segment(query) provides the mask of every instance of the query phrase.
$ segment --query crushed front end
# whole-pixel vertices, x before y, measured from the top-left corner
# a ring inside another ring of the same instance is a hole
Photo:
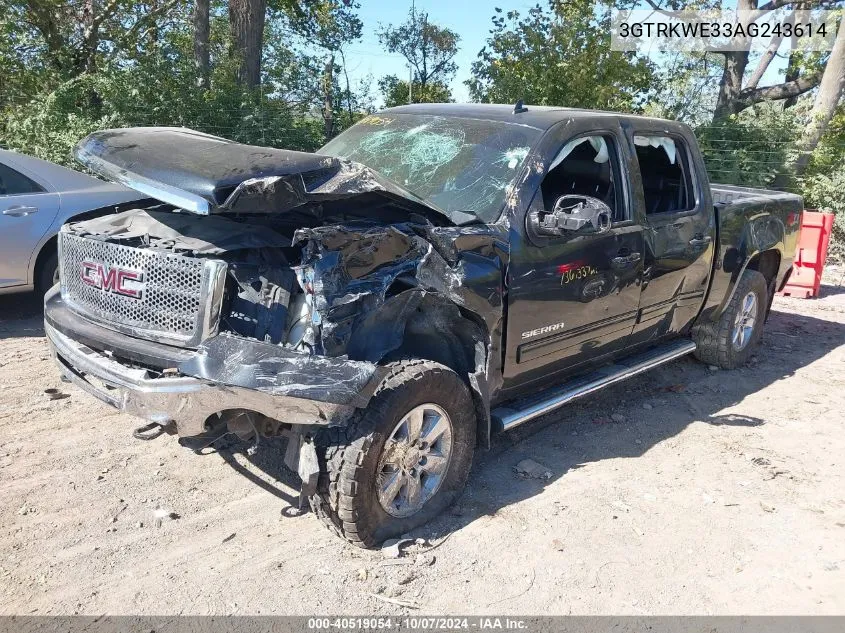
[[[427,358],[451,367],[468,381],[481,425],[489,421],[489,395],[502,379],[495,369],[502,321],[507,237],[505,226],[457,226],[443,213],[361,164],[318,155],[244,146],[182,130],[125,129],[96,133],[81,142],[76,155],[92,170],[141,190],[157,200],[148,206],[64,226],[58,239],[61,284],[45,296],[45,331],[64,377],[104,402],[181,437],[211,439],[230,432],[257,445],[261,436],[289,436],[286,463],[303,477],[303,494],[313,493],[318,468],[313,439],[321,427],[345,425],[357,411],[366,408],[393,360],[410,357]]]
[[[45,297],[45,329],[64,376],[91,394],[125,412],[162,425],[173,424],[181,437],[210,433],[222,417],[249,412],[258,434],[275,434],[281,425],[304,427],[342,423],[356,407],[363,407],[381,376],[376,364],[314,354],[313,294],[304,292],[298,268],[287,263],[284,252],[291,242],[266,227],[259,228],[216,217],[200,220],[164,211],[137,210],[64,227],[59,237],[61,284]]]
[[[384,370],[373,363],[314,354],[313,294],[304,292],[298,268],[287,263],[284,252],[291,242],[266,227],[259,229],[223,218],[189,218],[171,212],[140,209],[64,227],[59,237],[61,284],[45,296],[45,331],[54,356],[65,378],[85,391],[121,411],[148,421],[145,429],[172,432],[182,437],[202,438],[202,444],[231,432],[257,446],[260,436],[289,436],[286,463],[304,479],[303,496],[312,493],[318,470],[312,438],[318,427],[343,424],[358,407],[365,407]]]

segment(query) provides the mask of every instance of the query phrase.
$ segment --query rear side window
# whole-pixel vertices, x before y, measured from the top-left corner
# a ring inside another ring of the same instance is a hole
[[[634,144],[642,178],[643,190],[647,215],[682,212],[691,210],[696,206],[687,151],[683,141],[676,137],[638,134],[634,136]]]
[[[0,162],[0,195],[15,195],[36,193],[40,193],[45,190],[29,178],[5,165]]]

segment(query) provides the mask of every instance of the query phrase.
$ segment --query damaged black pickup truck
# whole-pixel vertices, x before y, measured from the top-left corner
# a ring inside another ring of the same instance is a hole
[[[61,283],[45,297],[45,329],[64,376],[106,403],[184,436],[216,437],[231,432],[258,445],[261,437],[288,435],[287,462],[303,479],[302,495],[325,523],[352,543],[369,547],[430,520],[458,496],[467,477],[476,445],[486,446],[492,432],[509,429],[599,389],[691,352],[706,363],[729,369],[743,364],[759,340],[773,295],[788,279],[803,201],[790,194],[710,184],[695,137],[680,123],[617,114],[542,107],[433,104],[390,109],[365,118],[314,154],[248,146],[184,129],[134,128],[96,132],[79,143],[76,157],[90,169],[151,197],[139,208],[67,225],[59,237]]]

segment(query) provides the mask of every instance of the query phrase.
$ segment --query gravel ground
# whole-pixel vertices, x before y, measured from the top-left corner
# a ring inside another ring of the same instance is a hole
[[[845,614],[845,288],[829,284],[818,301],[777,298],[761,347],[749,368],[717,372],[687,358],[621,384],[499,438],[491,450],[478,453],[466,493],[454,508],[413,535],[424,541],[408,546],[398,560],[348,546],[326,532],[312,515],[295,513],[296,480],[282,465],[283,444],[269,443],[251,458],[242,446],[198,456],[167,436],[146,443],[131,438],[136,422],[62,382],[49,357],[34,297],[0,296],[0,614],[353,614],[415,612],[430,614]],[[529,457],[552,471],[550,480],[521,479],[513,467]],[[67,397],[51,400],[44,390],[57,389]]]

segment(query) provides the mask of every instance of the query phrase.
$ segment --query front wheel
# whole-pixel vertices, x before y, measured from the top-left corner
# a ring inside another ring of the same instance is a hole
[[[744,365],[753,353],[761,338],[769,302],[769,295],[765,277],[760,272],[753,270],[745,270],[739,280],[734,295],[718,321],[695,325],[693,329],[693,339],[697,345],[695,356],[703,362],[725,369],[732,369]]]
[[[321,469],[317,494],[309,499],[315,513],[328,527],[353,544],[363,547],[374,547],[388,538],[400,535],[429,521],[451,504],[464,487],[471,466],[476,436],[476,421],[472,398],[466,385],[454,371],[433,361],[413,360],[391,363],[390,372],[376,391],[367,409],[358,412],[346,426],[326,429],[317,440]]]

